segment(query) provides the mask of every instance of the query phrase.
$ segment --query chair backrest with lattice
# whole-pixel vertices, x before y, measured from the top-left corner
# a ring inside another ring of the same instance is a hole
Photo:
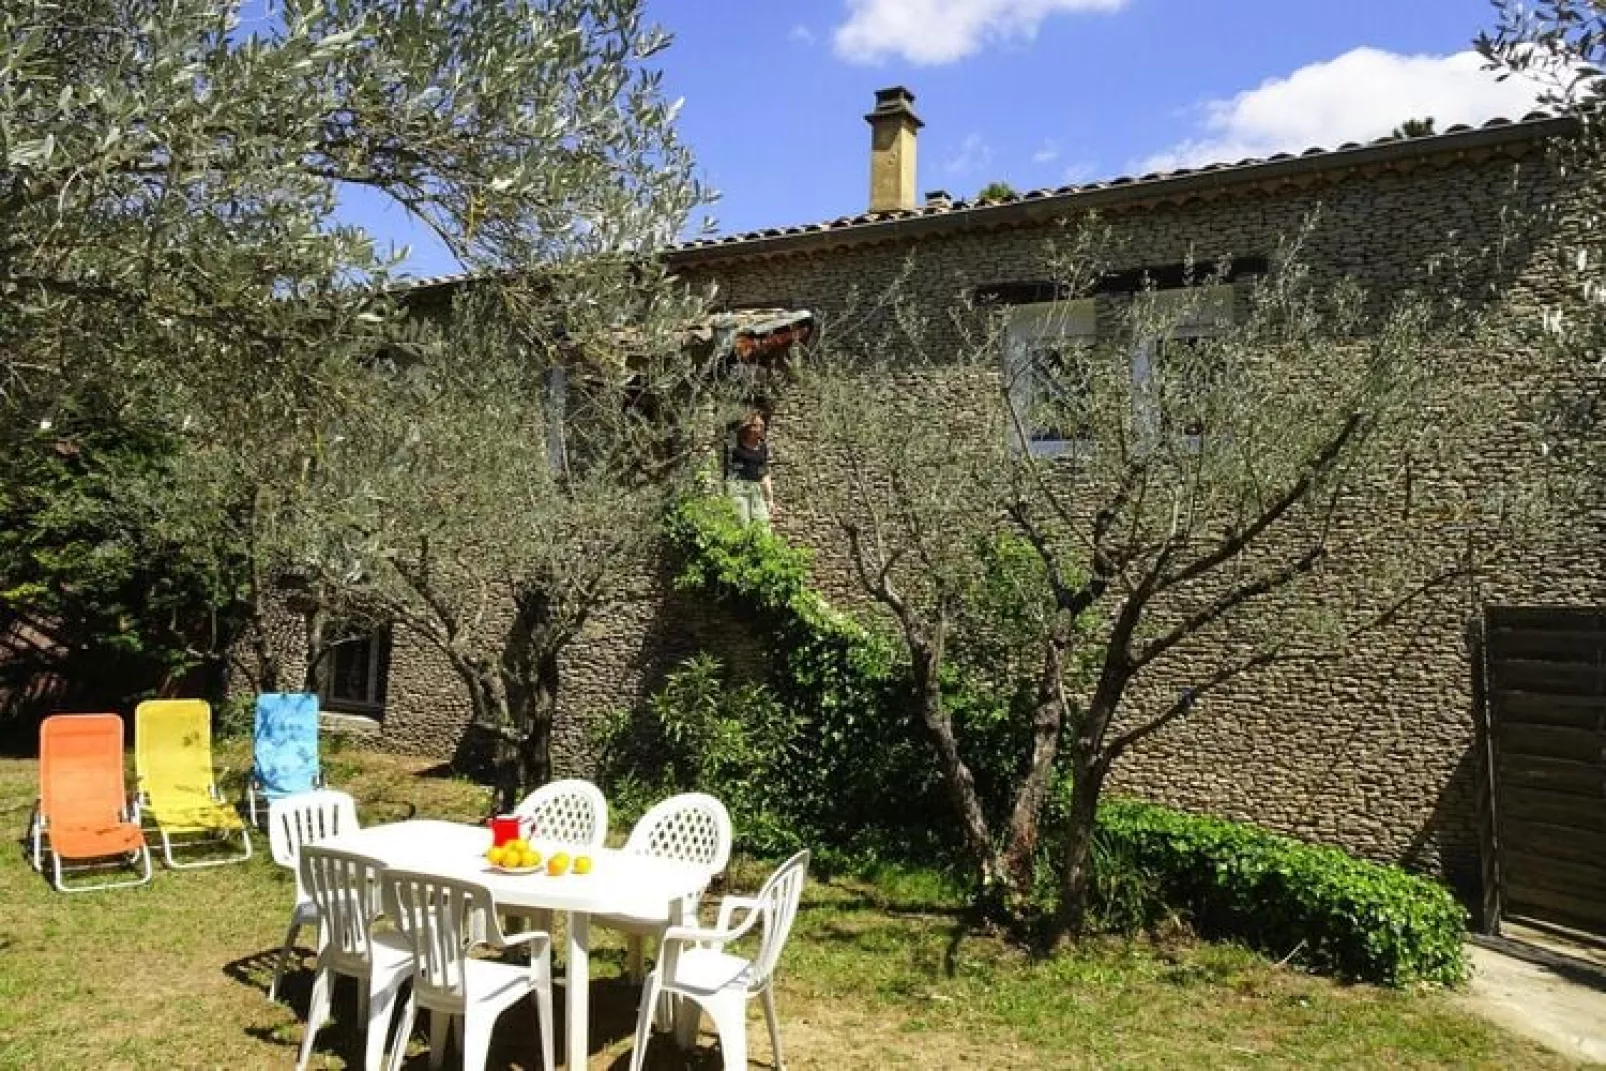
[[[810,856],[809,850],[802,850],[786,861],[771,875],[755,898],[760,902],[760,910],[764,913],[763,934],[749,974],[749,989],[755,993],[768,985],[795,918]]]
[[[513,812],[530,826],[530,838],[590,848],[600,848],[606,839],[608,827],[608,807],[604,796],[596,785],[582,779],[568,779],[550,783],[527,796]]]
[[[307,894],[299,874],[299,856],[303,846],[315,844],[341,834],[358,830],[359,824],[355,803],[348,793],[332,790],[316,790],[274,800],[269,806],[268,829],[271,853],[275,862],[296,872],[299,892],[303,899]]]
[[[687,793],[663,800],[648,810],[633,828],[624,850],[629,853],[674,859],[707,867],[710,877],[723,871],[729,859],[732,843],[732,827],[728,811],[718,799],[702,793]]]
[[[379,878],[383,868],[383,861],[359,853],[343,851],[316,844],[303,844],[299,854],[299,870],[302,886],[317,906],[325,943],[320,950],[320,960],[346,974],[359,974],[372,964],[371,927],[380,914]]]
[[[492,944],[503,944],[493,897],[482,884],[413,871],[389,869],[380,878],[385,912],[395,923],[414,953],[413,984],[422,1005],[437,1009],[461,1007],[467,999],[467,965],[470,950],[482,941],[478,935],[487,934]]]

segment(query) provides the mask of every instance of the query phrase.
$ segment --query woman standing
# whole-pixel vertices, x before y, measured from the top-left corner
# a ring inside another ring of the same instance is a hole
[[[767,528],[774,510],[773,491],[769,472],[770,452],[766,437],[767,427],[762,412],[753,411],[740,423],[734,444],[728,450],[725,471],[727,493],[735,505],[741,524],[756,523]]]

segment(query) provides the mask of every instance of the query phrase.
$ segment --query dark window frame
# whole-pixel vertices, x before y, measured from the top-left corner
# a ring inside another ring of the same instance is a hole
[[[350,713],[379,717],[383,715],[388,697],[388,681],[393,645],[392,630],[387,627],[344,630],[340,638],[326,645],[314,675],[321,709],[338,713]],[[345,686],[352,683],[361,684],[355,691],[347,691]],[[361,670],[360,678],[353,675],[353,670]]]

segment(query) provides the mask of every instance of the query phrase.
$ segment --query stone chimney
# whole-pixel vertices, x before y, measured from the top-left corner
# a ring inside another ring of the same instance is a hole
[[[913,111],[914,96],[904,87],[896,86],[876,91],[875,109],[865,117],[872,129],[869,212],[880,212],[917,208],[916,161],[917,132],[924,124]]]

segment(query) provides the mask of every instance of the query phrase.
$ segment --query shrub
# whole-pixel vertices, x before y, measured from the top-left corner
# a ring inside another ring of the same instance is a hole
[[[696,789],[719,797],[731,812],[738,848],[761,855],[784,855],[802,845],[785,796],[784,769],[795,762],[798,733],[795,719],[762,685],[727,686],[719,660],[700,654],[680,664],[638,717],[622,710],[601,723],[601,766],[622,817],[633,818],[662,796]]]
[[[255,721],[255,696],[247,694],[226,695],[213,706],[213,733],[219,739],[250,739],[254,731]]]
[[[1421,982],[1456,984],[1466,977],[1463,943],[1467,914],[1444,886],[1394,867],[1362,861],[1336,848],[1308,844],[1255,827],[1128,800],[1110,800],[1101,807],[1099,821],[1099,893],[1113,901],[1105,905],[1106,920],[1129,924],[1167,909],[1179,910],[1202,936],[1240,939],[1274,955],[1289,955],[1313,968],[1345,978],[1398,986]],[[1147,900],[1147,909],[1135,909],[1134,896]]]
[[[787,709],[795,732],[790,752],[808,761],[778,763],[777,781],[785,790],[784,814],[812,848],[854,857],[922,862],[950,857],[961,838],[913,709],[909,667],[899,640],[834,609],[810,584],[810,555],[763,528],[739,524],[730,503],[721,496],[684,499],[672,510],[667,523],[669,539],[682,558],[676,586],[726,604],[765,633],[769,642],[774,700]],[[985,800],[1001,808],[1023,750],[1002,739],[1030,725],[956,667],[943,677],[949,706]]]

